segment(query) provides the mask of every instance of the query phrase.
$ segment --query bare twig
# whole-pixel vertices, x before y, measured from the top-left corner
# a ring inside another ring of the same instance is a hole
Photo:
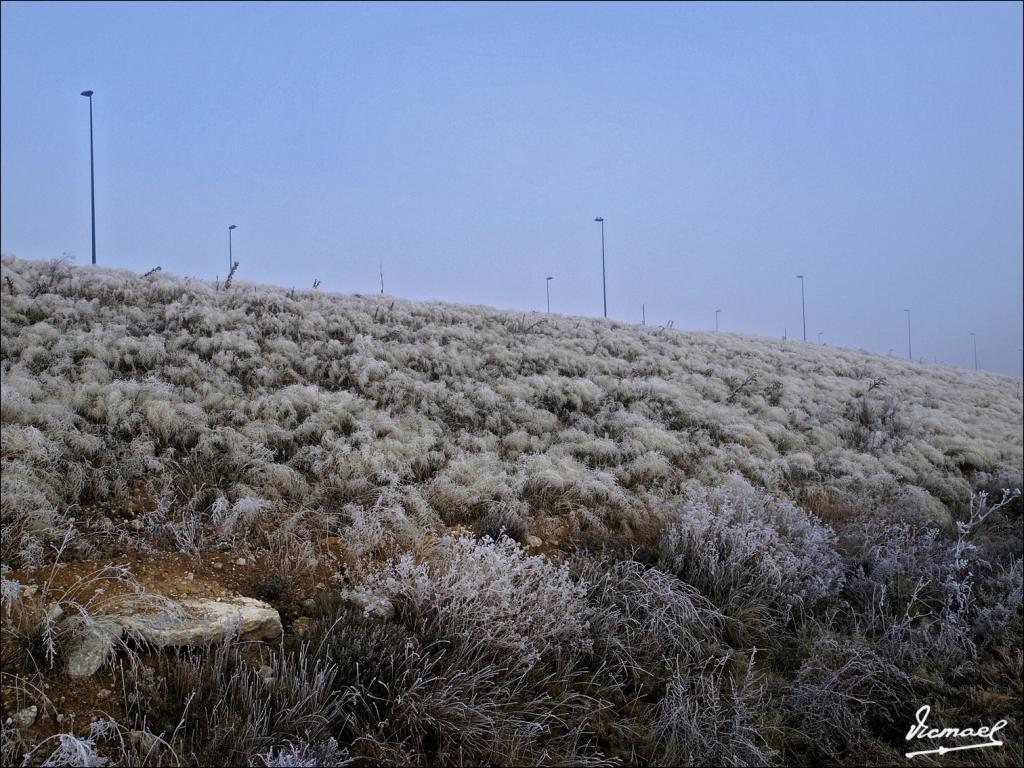
[[[728,403],[732,403],[745,387],[755,382],[757,378],[757,374],[751,374],[730,393],[725,402]]]
[[[225,282],[224,287],[226,291],[230,286],[234,276],[239,266],[239,262],[235,261],[232,266],[229,274]]]

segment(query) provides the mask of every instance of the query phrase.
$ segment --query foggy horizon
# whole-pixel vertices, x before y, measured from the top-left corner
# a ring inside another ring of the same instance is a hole
[[[972,332],[977,334],[979,369],[1021,376],[1024,199],[1021,10],[1020,4],[823,5],[281,5],[112,5],[4,3],[2,11],[2,251],[23,259],[50,259],[70,252],[79,267],[90,262],[88,101],[79,92],[94,89],[97,266],[144,272],[154,267],[210,281],[227,273],[229,224],[241,281],[343,293],[377,293],[382,263],[386,294],[543,313],[546,277],[551,275],[551,311],[602,317],[600,216],[605,218],[608,319],[640,324],[643,305],[648,323],[688,331],[714,330],[717,308],[722,332],[801,339],[800,273],[806,276],[807,341],[907,357],[906,308],[911,308],[914,359],[974,369]]]

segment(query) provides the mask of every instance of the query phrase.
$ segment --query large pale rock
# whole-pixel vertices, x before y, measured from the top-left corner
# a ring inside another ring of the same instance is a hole
[[[274,640],[282,634],[282,627],[279,613],[270,605],[259,600],[239,596],[219,599],[187,599],[179,601],[186,615],[181,617],[123,616],[118,619],[119,624],[129,633],[158,647],[202,645],[233,637],[244,640]]]
[[[65,662],[65,671],[70,677],[77,678],[89,677],[97,672],[104,662],[113,651],[114,645],[121,637],[122,631],[120,626],[95,625],[86,628],[83,632],[79,643],[68,655]]]

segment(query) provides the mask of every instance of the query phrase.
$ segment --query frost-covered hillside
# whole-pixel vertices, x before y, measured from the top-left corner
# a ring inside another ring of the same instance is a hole
[[[902,724],[926,694],[938,713],[953,712],[981,675],[1002,674],[996,697],[1020,685],[1020,610],[1021,543],[1019,499],[990,512],[1005,488],[1020,488],[1024,446],[1018,380],[817,345],[372,296],[326,294],[236,283],[228,289],[160,272],[150,275],[2,258],[2,561],[11,586],[53,562],[184,553],[200,573],[215,555],[273,563],[275,586],[251,588],[281,609],[289,639],[307,581],[313,637],[342,637],[320,644],[316,664],[286,644],[272,662],[276,677],[319,675],[321,716],[293,728],[285,717],[174,729],[186,691],[131,680],[175,734],[161,762],[201,763],[227,748],[235,761],[265,764],[552,762],[642,761],[707,764],[896,759]],[[214,658],[162,659],[168,681],[200,678],[217,692],[237,685],[238,718],[246,718],[244,664]],[[385,623],[324,601],[333,592],[377,599]],[[389,689],[364,689],[358,668],[380,661]],[[138,753],[115,754],[112,726],[90,746],[129,764]],[[427,703],[403,710],[403,685]],[[1001,713],[1004,699],[987,700],[978,711]],[[59,654],[49,653],[41,675],[60,668]],[[1012,672],[991,672],[1005,652]],[[123,717],[140,729],[138,704]],[[341,562],[324,576],[327,550]],[[4,670],[20,680],[28,664]]]
[[[144,485],[157,497],[183,473],[250,519],[286,516],[300,526],[303,511],[321,509],[332,515],[385,494],[384,517],[398,535],[459,523],[526,531],[553,517],[570,527],[572,536],[628,530],[642,523],[653,507],[691,483],[715,486],[732,473],[821,514],[842,514],[868,502],[898,505],[939,521],[979,487],[1019,482],[1022,459],[1022,409],[1014,380],[829,347],[725,334],[687,333],[600,320],[514,313],[377,296],[343,296],[239,284],[219,293],[207,284],[160,273],[148,278],[102,269],[68,269],[5,258],[2,327],[4,462],[5,563],[29,564],[41,556],[40,543],[78,503],[121,501]]]

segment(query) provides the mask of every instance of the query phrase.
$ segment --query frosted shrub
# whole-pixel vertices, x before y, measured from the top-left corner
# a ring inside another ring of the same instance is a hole
[[[572,562],[572,571],[587,587],[588,620],[594,641],[594,652],[604,673],[617,683],[648,677],[657,678],[662,671],[702,656],[702,651],[710,651],[721,631],[723,618],[696,589],[669,574],[634,561],[612,562],[579,557]]]
[[[660,705],[655,729],[662,765],[722,766],[765,766],[771,764],[775,755],[760,732],[761,722],[766,704],[764,688],[754,680],[754,662],[756,653],[752,653],[742,678],[731,679],[726,658],[712,659],[676,672],[667,685],[664,697]]]
[[[863,735],[873,731],[872,722],[883,723],[897,716],[903,703],[910,694],[910,678],[904,671],[881,656],[864,641],[826,633],[813,643],[792,684],[785,695],[785,704],[801,734],[834,759],[838,759],[842,751],[856,745]]]
[[[865,628],[883,639],[890,653],[904,664],[916,664],[928,659],[948,662],[976,655],[974,624],[1005,626],[1020,603],[1020,589],[1011,580],[1021,566],[994,566],[988,559],[986,551],[975,542],[976,535],[1019,497],[1019,491],[1005,492],[1001,501],[990,505],[984,492],[971,498],[965,518],[956,522],[956,535],[952,539],[934,526],[911,522],[889,522],[869,517],[850,523],[842,528],[842,545],[851,568],[845,592]],[[984,577],[980,602],[975,586],[979,577]]]
[[[701,488],[690,492],[662,510],[668,524],[661,543],[663,565],[685,581],[697,587],[729,615],[742,616],[751,611],[772,613],[785,618],[791,610],[811,607],[820,600],[835,595],[843,583],[842,563],[831,528],[788,501],[776,499],[753,488],[740,478],[733,478],[726,486],[712,490]]]
[[[1021,615],[1021,607],[1024,600],[1024,560],[1018,557],[1007,566],[996,566],[986,579],[979,581],[976,590],[977,599],[974,626],[975,641],[981,644],[995,643],[1002,639],[1013,621]]]
[[[254,768],[341,768],[352,763],[347,750],[339,748],[337,741],[332,737],[317,745],[301,744],[277,748],[256,756],[250,764]]]
[[[929,656],[949,660],[975,654],[967,621],[971,598],[971,583],[957,578],[957,566],[952,549],[937,528],[909,523],[880,523],[870,520],[844,528],[843,545],[855,566],[851,571],[845,593],[855,607],[865,629],[884,640],[889,652],[903,664],[916,665]]]
[[[408,554],[368,574],[356,588],[393,600],[402,620],[425,636],[465,643],[481,643],[517,666],[529,667],[554,650],[569,652],[589,649],[585,584],[573,582],[567,566],[556,565],[540,555],[528,556],[522,547],[508,537],[496,541],[486,538],[479,542],[470,536],[445,535],[431,542],[420,561]]]

